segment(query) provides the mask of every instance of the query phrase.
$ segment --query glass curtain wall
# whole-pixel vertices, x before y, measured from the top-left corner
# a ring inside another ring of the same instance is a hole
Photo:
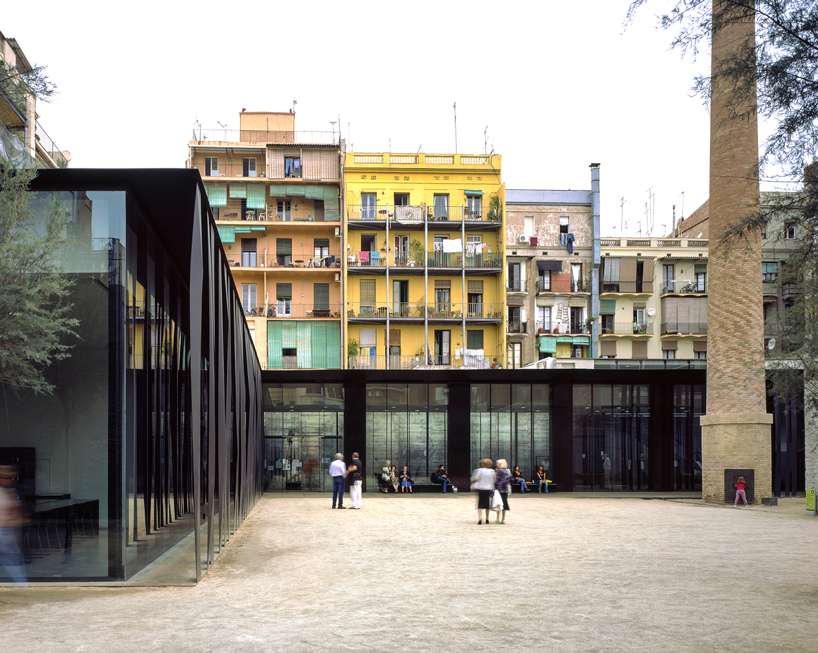
[[[265,483],[267,490],[332,490],[332,482],[328,474],[330,465],[336,453],[343,451],[344,413],[344,393],[343,384],[264,384],[264,430],[265,436],[264,465],[266,470]]]
[[[415,481],[428,481],[432,470],[437,469],[441,464],[447,467],[448,387],[444,384],[430,384],[418,383],[402,384],[373,383],[366,386],[366,450],[363,462],[368,474],[378,474],[388,459],[399,471],[405,465]]]
[[[645,490],[651,489],[648,472],[651,463],[648,444],[649,426],[649,385],[600,385],[575,385],[573,389],[573,467],[574,489],[580,491],[606,490],[610,491]]]
[[[488,458],[494,461],[501,458],[505,459],[512,470],[517,464],[526,480],[531,480],[538,465],[543,465],[550,478],[552,449],[550,386],[546,384],[471,384],[470,421],[471,440],[470,465],[472,469],[479,467],[479,459]]]
[[[674,385],[673,393],[674,401],[674,443],[673,486],[675,490],[702,491],[702,462],[700,417],[705,414],[706,385]]]

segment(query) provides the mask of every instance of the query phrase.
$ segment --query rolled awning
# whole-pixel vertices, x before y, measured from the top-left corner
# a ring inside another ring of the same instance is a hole
[[[481,190],[466,190],[464,191],[466,196],[481,196],[483,195],[483,191]]]
[[[557,338],[550,336],[539,336],[539,352],[544,353],[549,353],[556,354],[557,348],[556,349]]]
[[[562,261],[537,261],[538,268],[543,271],[547,270],[551,270],[561,272],[562,270]]]
[[[599,300],[599,311],[600,315],[605,314],[615,314],[616,310],[616,300]]]
[[[590,345],[590,338],[586,336],[575,336],[573,340],[573,344],[578,345],[583,345],[587,346]]]

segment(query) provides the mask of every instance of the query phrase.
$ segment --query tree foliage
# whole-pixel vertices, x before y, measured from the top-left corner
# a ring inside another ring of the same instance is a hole
[[[30,95],[34,95],[38,100],[49,101],[56,91],[56,87],[45,74],[45,66],[35,66],[23,72],[0,59],[0,93],[12,103],[21,113],[25,113],[27,100]]]
[[[766,232],[765,257],[781,260],[776,278],[768,280],[777,295],[779,310],[764,324],[768,335],[776,335],[776,345],[766,354],[775,369],[771,391],[783,395],[799,394],[803,383],[805,398],[818,409],[818,168],[808,168],[818,159],[818,4],[812,0],[717,0],[714,12],[712,0],[675,0],[668,12],[658,16],[659,26],[672,32],[671,46],[694,58],[709,50],[712,33],[739,11],[755,10],[756,43],[739,46],[707,76],[696,76],[693,87],[706,103],[709,99],[712,77],[720,74],[731,78],[734,102],[728,103],[728,117],[741,116],[741,112],[756,111],[772,130],[759,152],[759,178],[769,182],[779,181],[788,192],[765,193],[760,211],[742,218],[723,233],[711,235],[737,248],[750,232]],[[631,21],[641,7],[654,4],[654,0],[632,0],[626,20]],[[748,106],[744,101],[757,91],[757,102]],[[803,190],[797,191],[791,184],[803,182]]]
[[[61,272],[60,258],[69,243],[66,233],[67,219],[55,201],[51,202],[44,216],[32,211],[29,185],[37,174],[34,168],[15,168],[7,161],[0,161],[0,384],[18,388],[27,388],[37,393],[50,393],[55,388],[43,377],[43,370],[53,361],[66,358],[70,353],[66,338],[73,335],[78,321],[68,316],[71,306],[68,300],[73,285],[71,279]]]

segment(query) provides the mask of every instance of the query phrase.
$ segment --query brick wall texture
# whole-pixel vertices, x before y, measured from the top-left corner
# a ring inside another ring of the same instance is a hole
[[[771,494],[770,423],[767,419],[763,359],[763,311],[761,267],[761,242],[759,234],[751,234],[740,242],[719,243],[720,236],[729,225],[759,212],[758,156],[758,130],[755,93],[738,98],[735,92],[735,82],[729,75],[719,74],[721,62],[754,41],[754,10],[743,7],[733,8],[729,21],[720,21],[716,18],[733,4],[728,0],[713,0],[714,29],[712,43],[711,93],[709,294],[707,416],[703,420],[703,498],[708,501],[723,501],[723,469],[728,468],[754,468],[756,477],[756,500]]]

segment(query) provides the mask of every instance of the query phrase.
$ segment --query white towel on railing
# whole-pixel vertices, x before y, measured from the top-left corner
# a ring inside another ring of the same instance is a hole
[[[484,356],[484,349],[465,349],[463,363],[466,366],[472,366],[482,368]]]
[[[442,244],[444,253],[462,253],[463,250],[462,241],[461,239],[447,239],[449,240],[444,240]]]

